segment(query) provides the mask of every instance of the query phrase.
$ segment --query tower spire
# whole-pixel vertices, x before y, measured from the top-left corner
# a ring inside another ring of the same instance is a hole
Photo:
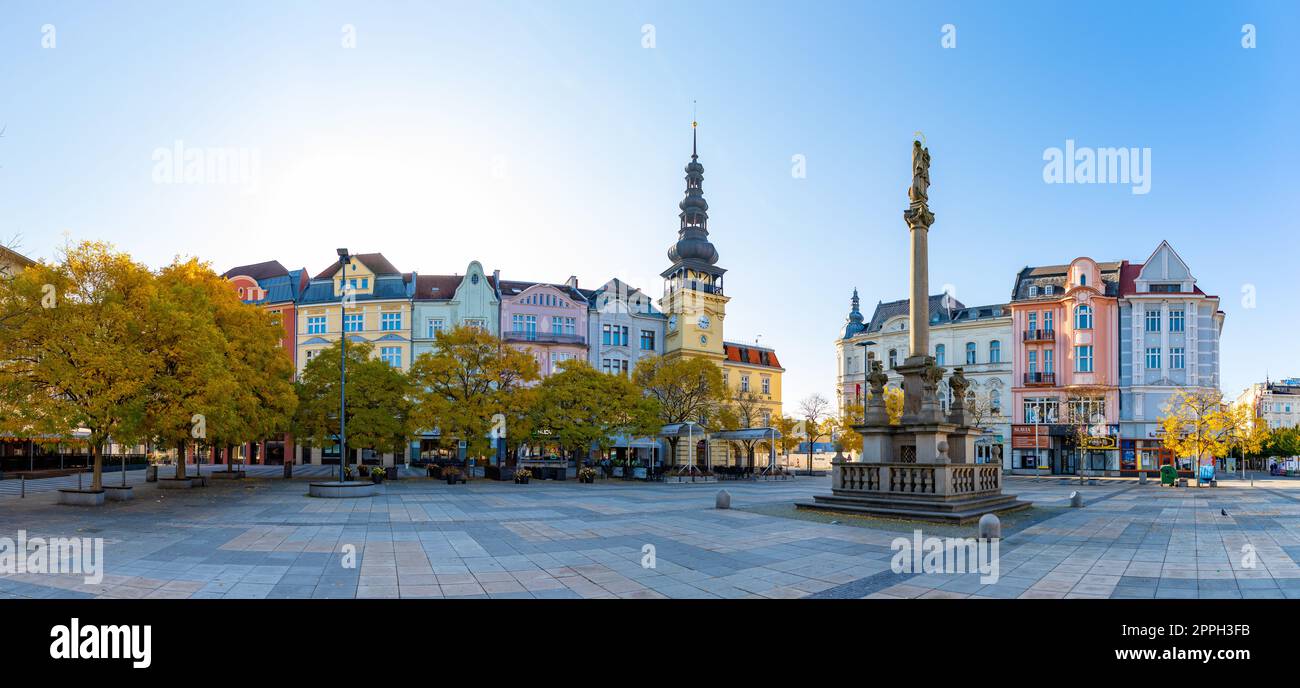
[[[720,254],[708,239],[708,204],[703,195],[702,186],[704,167],[698,160],[697,120],[692,120],[692,153],[690,162],[685,166],[687,184],[683,200],[679,203],[680,217],[679,237],[667,254],[674,265],[691,264],[695,269],[716,264]]]

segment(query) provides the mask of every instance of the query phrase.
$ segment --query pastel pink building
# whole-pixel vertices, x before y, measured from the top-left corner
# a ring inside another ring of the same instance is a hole
[[[1016,351],[1013,357],[1012,471],[1104,474],[1119,471],[1119,290],[1122,262],[1100,263],[1083,256],[1066,265],[1025,268],[1018,274],[1010,306]]]
[[[501,281],[501,338],[513,346],[530,353],[536,358],[543,378],[559,370],[560,364],[568,360],[586,361],[588,357],[588,302],[578,289],[576,278],[571,277],[563,284],[556,284],[510,281]]]

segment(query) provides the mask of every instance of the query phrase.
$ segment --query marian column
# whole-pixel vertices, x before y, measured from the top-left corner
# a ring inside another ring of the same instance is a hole
[[[927,148],[923,148],[920,141],[914,141],[912,156],[913,181],[909,193],[910,205],[903,215],[910,229],[911,240],[910,255],[910,357],[924,357],[929,353],[928,231],[935,218],[928,208],[928,196],[930,155]]]
[[[909,342],[910,348],[907,360],[895,369],[903,376],[904,397],[903,424],[934,424],[942,421],[937,389],[943,375],[942,368],[936,365],[929,352],[928,235],[929,228],[935,218],[928,208],[928,198],[930,154],[919,141],[914,141],[912,156],[913,181],[909,191],[910,205],[903,215],[911,233],[910,266]]]

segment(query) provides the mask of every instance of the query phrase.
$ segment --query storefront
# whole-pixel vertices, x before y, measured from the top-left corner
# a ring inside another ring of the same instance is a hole
[[[1028,474],[1038,474],[1051,472],[1057,452],[1054,448],[1050,425],[1037,424],[1033,425],[1012,425],[1012,452],[1011,469],[1013,473]]]

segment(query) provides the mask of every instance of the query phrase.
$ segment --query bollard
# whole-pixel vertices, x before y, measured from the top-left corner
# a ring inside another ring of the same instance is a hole
[[[995,514],[989,513],[981,517],[978,523],[978,539],[1000,539],[1001,535],[1001,525],[1000,520]]]
[[[720,490],[717,494],[715,501],[715,509],[730,509],[731,499],[729,493],[725,490]]]
[[[1084,506],[1083,501],[1082,495],[1077,491],[1073,491],[1070,496],[1070,506],[1073,508],[1079,508]]]
[[[25,473],[20,478],[20,498],[25,498]]]

